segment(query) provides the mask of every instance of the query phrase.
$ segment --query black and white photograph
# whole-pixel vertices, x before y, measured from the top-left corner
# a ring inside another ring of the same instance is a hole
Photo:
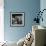
[[[10,15],[10,22],[11,26],[24,26],[24,12],[11,12]]]

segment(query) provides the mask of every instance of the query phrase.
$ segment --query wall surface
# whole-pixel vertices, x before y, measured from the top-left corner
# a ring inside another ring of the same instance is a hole
[[[42,25],[46,27],[46,10],[43,12],[42,18],[43,16],[43,23],[41,20],[40,25]],[[41,0],[40,3],[40,7],[41,11],[44,9],[46,9],[46,4],[46,0]]]
[[[25,36],[28,32],[32,30],[32,25],[36,24],[34,23],[36,22],[33,22],[34,17],[38,16],[35,14],[35,13],[39,11],[40,7],[40,0],[4,0],[4,32],[5,40],[10,41],[15,41],[15,42],[19,40],[21,38]],[[25,26],[23,27],[10,27],[10,13],[11,11],[16,12],[25,12]]]

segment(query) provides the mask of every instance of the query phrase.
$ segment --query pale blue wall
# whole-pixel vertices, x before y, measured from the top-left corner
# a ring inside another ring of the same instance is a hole
[[[33,22],[34,17],[36,17],[36,16],[35,12],[40,11],[37,9],[40,9],[40,0],[4,0],[4,32],[5,38],[4,36],[5,40],[10,41],[17,41],[21,38],[25,36],[32,28],[32,25],[36,23]],[[25,12],[25,26],[23,27],[10,27],[10,12],[12,11],[16,11],[14,12],[20,11],[21,12]]]
[[[43,21],[44,22],[40,21],[40,25],[45,26],[46,28],[46,10],[43,12],[42,18],[43,16]],[[41,0],[40,3],[40,10],[43,11],[41,10],[46,9],[46,4],[46,0]]]

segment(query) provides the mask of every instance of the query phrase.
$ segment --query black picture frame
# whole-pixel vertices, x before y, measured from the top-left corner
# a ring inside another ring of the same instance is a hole
[[[10,26],[13,27],[24,27],[25,25],[25,13],[23,12],[10,12]]]

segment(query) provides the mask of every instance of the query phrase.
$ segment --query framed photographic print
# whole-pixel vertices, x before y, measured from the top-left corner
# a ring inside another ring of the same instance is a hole
[[[18,27],[23,26],[24,26],[25,23],[24,18],[25,20],[24,13],[25,12],[11,12],[10,15],[10,25],[14,27],[16,26],[20,26]]]

